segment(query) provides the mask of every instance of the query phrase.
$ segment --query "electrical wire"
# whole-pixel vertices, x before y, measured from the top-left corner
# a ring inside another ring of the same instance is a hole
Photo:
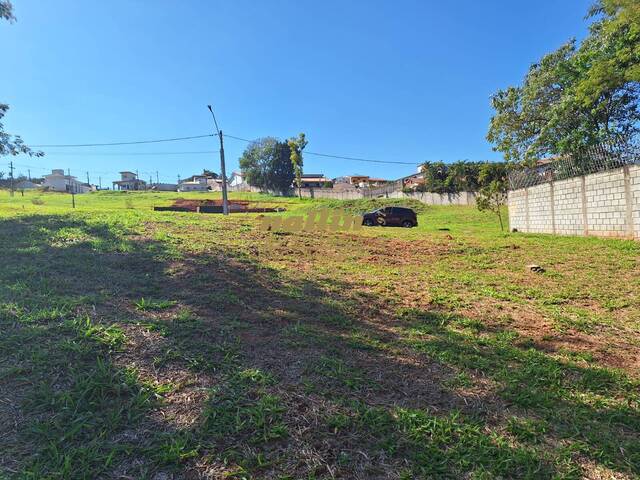
[[[88,156],[152,156],[175,155],[188,155],[211,154],[219,153],[219,150],[212,150],[210,151],[194,151],[172,152],[120,152],[118,153],[106,152],[54,152],[46,153],[47,156],[52,155]]]
[[[372,163],[393,164],[411,165],[414,166],[419,165],[423,162],[418,163],[412,162],[388,161],[369,159],[336,155],[314,152],[305,150],[303,153],[306,155],[320,156],[321,157],[339,159]],[[254,141],[240,137],[227,134],[223,134],[224,137],[228,137],[237,140],[249,143]]]
[[[148,144],[155,143],[181,141],[211,137],[216,136],[213,134],[161,139],[133,141],[129,142],[117,142],[85,144],[48,144],[32,145],[33,148],[91,147]],[[385,164],[411,165],[414,166],[419,165],[423,162],[408,162],[371,159],[356,157],[338,155],[309,151],[305,151],[303,154],[321,157],[370,163]],[[218,151],[204,151],[200,152],[148,152],[126,153],[108,153],[100,155],[146,155],[150,156],[155,155],[199,154],[205,154],[218,153]],[[232,139],[249,143],[253,141],[242,137],[226,134],[222,136]],[[83,155],[98,155],[100,154],[78,153],[68,153],[59,152],[48,154]]]
[[[122,145],[146,144],[189,140],[210,137],[214,136],[214,134],[205,134],[207,135],[202,135],[160,139],[123,142],[98,143],[88,144],[52,144],[30,145],[31,148],[37,148],[80,147],[116,146]]]

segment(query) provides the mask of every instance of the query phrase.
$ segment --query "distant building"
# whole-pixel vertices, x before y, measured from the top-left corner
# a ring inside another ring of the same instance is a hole
[[[418,189],[425,185],[425,181],[424,174],[418,173],[413,175],[406,177],[402,179],[403,183],[403,188],[407,189],[414,190]]]
[[[334,188],[338,187],[338,189],[348,189],[343,186],[346,185],[350,185],[356,188],[375,187],[384,185],[390,182],[389,180],[378,178],[371,177],[367,175],[354,174],[349,176],[339,177],[334,180]]]
[[[114,190],[122,190],[129,191],[146,190],[147,184],[144,180],[140,180],[137,175],[138,174],[128,171],[120,172],[121,180],[112,182]]]
[[[205,191],[209,191],[209,185],[206,183],[202,183],[198,181],[182,181],[178,186],[177,191],[182,192]]]
[[[74,193],[84,193],[96,190],[96,187],[92,185],[78,181],[75,176],[65,175],[63,169],[54,169],[51,174],[44,176],[43,187],[51,191]]]
[[[325,187],[326,184],[332,182],[322,174],[303,174],[301,177],[301,188],[320,188]],[[297,186],[294,179],[294,187],[298,187]]]
[[[243,186],[241,185],[245,184],[244,174],[241,172],[234,171],[231,175],[228,182],[229,186],[236,187]]]

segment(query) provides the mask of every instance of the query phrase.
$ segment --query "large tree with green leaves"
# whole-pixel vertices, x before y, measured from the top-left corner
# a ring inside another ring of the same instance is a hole
[[[639,132],[640,118],[638,103],[640,95],[640,28],[637,1],[623,0],[602,0],[591,11],[591,15],[597,16],[586,39],[579,46],[573,39],[531,66],[522,84],[498,91],[491,99],[495,111],[487,137],[496,150],[503,152],[507,161],[525,162],[551,155],[573,153],[585,147],[616,139],[631,140]]]
[[[239,161],[241,169],[245,175],[247,183],[266,191],[275,191],[286,194],[290,189],[294,176],[293,164],[290,159],[290,149],[287,143],[281,142],[272,137],[266,137],[254,141],[246,148]]]

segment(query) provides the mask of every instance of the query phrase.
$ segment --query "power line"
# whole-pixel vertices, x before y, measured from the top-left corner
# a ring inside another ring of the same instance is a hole
[[[35,148],[90,147],[112,146],[146,144],[190,140],[215,136],[215,134],[206,134],[202,135],[150,140],[146,140],[127,142],[116,142],[85,144],[51,144],[31,145]],[[362,162],[384,164],[390,164],[409,165],[416,166],[423,162],[408,162],[372,159],[356,157],[337,155],[309,151],[305,151],[304,154],[320,157]],[[220,151],[199,151],[197,152],[147,152],[125,153],[106,153],[102,154],[54,152],[48,154],[71,155],[103,155],[107,156],[126,155],[145,155],[150,156],[154,155],[205,154],[217,153]],[[224,134],[225,137],[249,143],[253,141],[245,138],[227,134]]]
[[[171,152],[119,152],[117,153],[109,152],[54,152],[46,153],[47,156],[52,155],[88,156],[154,156],[177,155],[191,155],[210,154],[219,153],[219,150],[210,150],[208,151],[193,151]]]
[[[180,141],[203,138],[215,136],[212,134],[207,134],[203,135],[191,136],[185,137],[167,138],[163,139],[147,140],[124,142],[95,143],[91,144],[52,144],[30,145],[34,148],[47,148],[70,147],[86,147],[109,146],[144,144],[167,142]]]
[[[354,157],[336,155],[307,151],[302,152],[306,155],[310,155],[322,157],[355,161],[374,163],[389,164],[395,164],[410,165],[414,166],[418,165],[422,163],[394,161],[388,161],[369,159]],[[225,136],[233,139],[249,143],[253,141],[248,139],[227,134]]]

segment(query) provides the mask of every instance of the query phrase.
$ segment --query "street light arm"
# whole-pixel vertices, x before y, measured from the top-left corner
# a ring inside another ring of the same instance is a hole
[[[217,134],[220,135],[220,130],[219,130],[215,115],[214,113],[211,105],[207,105],[208,108],[213,118],[213,119]]]

